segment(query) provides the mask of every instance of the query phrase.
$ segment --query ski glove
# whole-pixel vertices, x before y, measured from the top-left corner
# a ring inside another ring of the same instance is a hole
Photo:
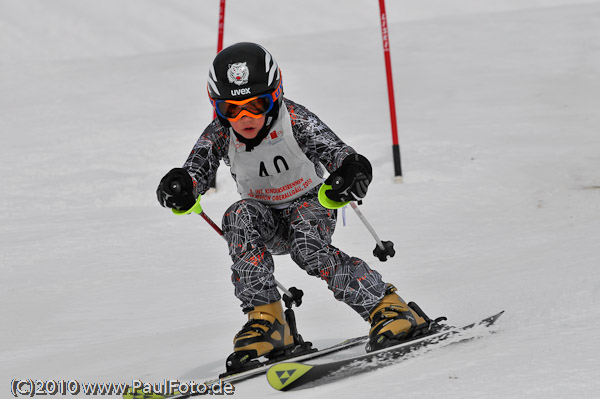
[[[325,185],[331,185],[333,189],[325,191],[325,195],[333,201],[342,202],[357,200],[359,201],[366,196],[367,190],[369,185],[372,180],[372,168],[370,163],[366,157],[356,153],[348,156],[343,160],[342,165],[329,176],[325,181]]]
[[[165,175],[161,180],[156,192],[158,201],[162,206],[178,210],[187,210],[194,206],[196,201],[193,193],[194,189],[194,183],[191,177],[185,169],[181,168],[174,168]]]

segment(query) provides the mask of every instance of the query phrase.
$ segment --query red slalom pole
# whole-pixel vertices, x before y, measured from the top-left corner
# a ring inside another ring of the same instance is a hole
[[[223,47],[224,26],[225,18],[225,6],[226,0],[220,0],[219,9],[218,35],[217,50],[217,54],[221,51]],[[210,181],[209,185],[212,189],[216,189],[216,176]],[[217,118],[216,117],[216,111],[213,112],[213,119]]]
[[[223,48],[224,27],[225,15],[225,6],[226,0],[220,0],[219,11],[218,33],[217,50],[217,55]],[[216,118],[216,111],[214,111],[213,114],[213,119]],[[212,185],[211,183],[211,187],[216,187]]]
[[[220,0],[219,15],[218,35],[217,52],[217,53],[221,51],[223,47],[224,24],[225,16],[225,4],[226,0]]]
[[[392,135],[392,143],[395,177],[395,182],[402,183],[402,174],[400,153],[397,128],[396,113],[393,84],[391,60],[389,42],[389,35],[385,5],[385,0],[379,0],[382,38],[386,70],[389,102],[391,123]]]

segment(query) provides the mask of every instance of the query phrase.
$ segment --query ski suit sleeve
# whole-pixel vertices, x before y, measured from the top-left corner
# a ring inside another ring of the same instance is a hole
[[[210,182],[216,175],[220,162],[226,155],[229,141],[229,137],[219,123],[215,118],[206,128],[194,146],[183,167],[191,176],[195,183],[195,196],[204,194],[210,187]]]
[[[341,165],[343,161],[348,155],[356,153],[354,149],[345,143],[324,123],[313,113],[303,106],[295,103],[286,99],[286,104],[290,115],[295,137],[300,146],[309,159],[316,164],[321,163],[329,173],[333,172]],[[322,176],[322,170],[317,170],[317,173]]]

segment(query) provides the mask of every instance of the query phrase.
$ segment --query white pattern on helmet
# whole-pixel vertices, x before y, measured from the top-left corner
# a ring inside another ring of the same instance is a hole
[[[265,72],[268,72],[270,63],[271,61],[271,56],[265,49],[261,47],[265,53]]]
[[[218,95],[220,95],[220,93],[216,85],[217,77],[214,68],[214,66],[211,62],[209,73],[209,78],[208,82],[213,91]]]
[[[270,86],[273,81],[273,77],[274,79],[275,72],[277,72],[277,76],[279,79],[279,69],[277,64],[275,60],[273,59],[272,58],[270,53],[263,47],[259,45],[258,45],[265,53],[265,72],[269,72],[268,83],[266,83]]]

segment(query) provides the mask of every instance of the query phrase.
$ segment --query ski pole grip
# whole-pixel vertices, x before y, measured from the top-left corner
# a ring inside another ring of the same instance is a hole
[[[186,210],[180,210],[172,209],[172,212],[176,215],[186,215],[191,213],[202,214],[203,212],[200,202],[201,200],[201,195],[199,195],[195,203],[190,209]]]
[[[171,184],[171,188],[174,193],[179,194],[181,191],[182,190],[181,185],[179,181],[173,181]]]
[[[345,202],[341,202],[335,201],[331,199],[326,196],[325,192],[332,189],[332,186],[323,183],[320,187],[318,193],[318,198],[321,205],[326,208],[331,209],[338,209],[343,207],[350,203],[350,201]]]

